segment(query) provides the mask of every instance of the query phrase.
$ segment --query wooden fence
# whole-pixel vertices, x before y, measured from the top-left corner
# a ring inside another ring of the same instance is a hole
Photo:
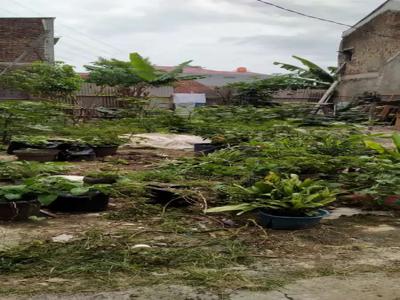
[[[326,90],[318,89],[300,89],[298,90],[286,90],[278,91],[273,97],[274,100],[278,102],[318,102],[322,97],[325,94]]]
[[[65,99],[60,99],[61,102],[75,106],[74,107],[73,112],[75,116],[85,118],[104,117],[103,113],[99,112],[99,108],[115,109],[127,106],[126,102],[119,100],[116,96],[116,90],[112,87],[101,87],[91,83],[84,83],[79,91],[73,97]],[[148,90],[150,99],[151,98],[148,105],[160,108],[168,108],[170,105],[170,99],[172,99],[173,91],[173,87],[167,86],[165,87],[161,87],[151,88]]]

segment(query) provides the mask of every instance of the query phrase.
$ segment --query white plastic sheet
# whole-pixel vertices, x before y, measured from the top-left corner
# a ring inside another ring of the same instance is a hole
[[[142,148],[158,148],[162,149],[183,150],[193,150],[194,144],[201,143],[207,143],[211,141],[205,140],[201,137],[192,135],[170,134],[154,133],[145,133],[147,134],[125,135],[124,134],[123,138],[129,138],[129,142],[121,146],[121,149]]]

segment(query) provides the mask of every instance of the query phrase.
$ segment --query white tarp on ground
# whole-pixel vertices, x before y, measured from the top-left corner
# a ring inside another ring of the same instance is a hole
[[[124,134],[123,138],[128,138],[129,142],[121,146],[120,149],[145,148],[158,148],[162,149],[183,150],[193,150],[194,144],[201,143],[209,143],[209,140],[205,140],[201,137],[192,135],[170,134],[154,133],[145,133],[147,134],[125,135]]]

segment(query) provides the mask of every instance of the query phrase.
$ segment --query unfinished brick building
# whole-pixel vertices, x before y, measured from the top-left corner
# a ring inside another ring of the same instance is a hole
[[[340,46],[339,53],[339,67],[342,67],[340,74],[340,80],[338,88],[338,100],[348,102],[357,97],[365,93],[378,93],[384,98],[396,96],[400,96],[400,0],[390,0],[385,2],[374,11],[355,25],[355,27],[343,33],[343,39]]]
[[[54,18],[0,18],[0,74],[14,68],[26,65],[35,61],[45,61],[50,63],[54,62],[54,47],[56,40],[54,37]],[[21,98],[21,94],[11,91],[0,90],[0,99]]]

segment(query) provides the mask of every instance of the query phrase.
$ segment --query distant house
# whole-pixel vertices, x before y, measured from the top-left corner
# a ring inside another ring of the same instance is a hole
[[[36,61],[54,62],[54,46],[57,41],[54,36],[54,18],[0,18],[0,74],[7,71],[12,68],[26,65]],[[26,95],[17,92],[0,90],[0,99],[17,99],[26,98]]]
[[[221,71],[211,70],[200,67],[186,67],[183,71],[183,75],[197,75],[205,77],[195,80],[203,85],[211,88],[220,87],[224,86],[228,84],[240,82],[247,82],[259,79],[264,79],[268,77],[267,75],[258,73],[250,72],[244,67],[240,67],[233,71]],[[162,66],[156,67],[161,70],[170,71],[176,67]]]
[[[400,96],[400,0],[389,0],[384,3],[359,22],[352,28],[344,32],[339,52],[340,81],[337,90],[337,96],[339,101],[348,102],[357,97],[365,93],[376,93],[386,97]]]
[[[217,89],[233,83],[243,82],[247,82],[264,79],[270,77],[267,75],[258,73],[250,72],[244,67],[240,67],[233,71],[221,71],[206,69],[198,66],[196,67],[191,66],[184,68],[183,73],[185,75],[199,76],[200,78],[194,80],[178,82],[175,86],[174,90],[175,94],[195,94],[204,95],[207,100],[207,104],[220,104],[222,99],[220,94]],[[170,71],[176,67],[164,66],[157,66],[158,69],[166,71]]]

